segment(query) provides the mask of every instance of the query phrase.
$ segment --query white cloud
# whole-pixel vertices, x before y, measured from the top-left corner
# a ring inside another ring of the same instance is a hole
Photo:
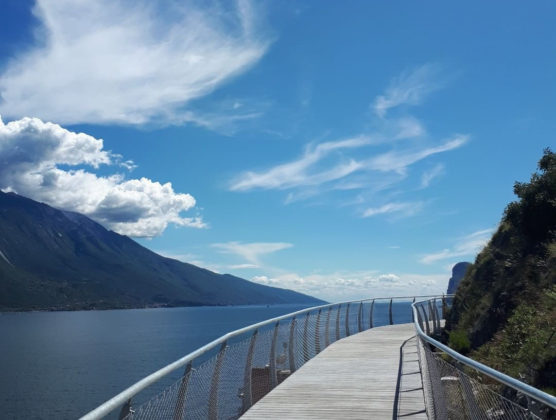
[[[430,170],[423,173],[421,179],[421,188],[427,188],[434,179],[440,176],[444,173],[444,165],[442,164],[437,164]]]
[[[395,128],[392,134],[392,138],[396,140],[419,137],[424,135],[426,131],[421,122],[417,119],[413,117],[403,117],[405,118],[400,118],[392,122]]]
[[[455,134],[441,141],[432,140],[420,120],[410,115],[386,118],[386,111],[390,108],[404,103],[419,104],[426,94],[441,86],[438,66],[428,64],[421,67],[411,73],[404,74],[387,90],[387,94],[377,98],[377,112],[381,118],[374,116],[366,133],[348,138],[307,145],[301,157],[257,171],[244,171],[230,180],[229,191],[277,190],[288,190],[285,204],[311,199],[312,204],[321,204],[333,203],[339,207],[356,206],[356,213],[368,217],[379,214],[396,213],[401,217],[416,214],[424,203],[386,202],[379,207],[365,208],[366,203],[377,201],[378,193],[390,190],[395,195],[400,192],[395,190],[402,182],[413,182],[408,178],[410,167],[432,156],[457,149],[468,141],[469,135]],[[416,180],[414,189],[423,188],[442,173],[444,166],[440,163],[430,171],[423,174],[421,180]],[[322,197],[326,194],[334,197]],[[434,76],[434,84],[430,79]]]
[[[266,242],[244,243],[233,241],[234,242],[218,243],[211,245],[215,248],[219,250],[223,253],[236,255],[241,257],[247,262],[249,266],[248,268],[252,268],[259,267],[261,264],[260,260],[261,256],[265,255],[289,248],[294,245],[290,243],[280,242]],[[244,263],[241,268],[246,268]]]
[[[235,178],[231,183],[230,190],[235,191],[246,191],[256,189],[287,189],[319,185],[343,179],[356,172],[373,170],[383,172],[396,172],[403,175],[409,166],[432,155],[455,149],[463,145],[468,140],[467,136],[459,135],[437,146],[417,150],[393,151],[380,154],[364,160],[357,160],[353,158],[346,158],[344,154],[338,156],[339,161],[334,164],[320,165],[321,161],[335,151],[359,148],[370,145],[371,141],[369,137],[363,136],[345,140],[321,143],[315,146],[309,145],[301,158],[290,162],[278,165],[262,172],[246,172]]]
[[[468,141],[469,137],[466,135],[457,135],[437,146],[415,150],[397,151],[392,151],[373,157],[366,162],[364,166],[377,171],[386,172],[394,171],[404,175],[409,166],[432,155],[456,149],[460,147]]]
[[[233,77],[244,72],[264,55],[269,43],[261,33],[258,14],[248,0],[220,4],[214,2],[201,9],[196,2],[164,2],[165,10],[155,10],[159,5],[148,1],[100,0],[91,2],[68,0],[39,0],[33,10],[41,25],[35,47],[27,51],[21,51],[8,65],[0,76],[0,113],[15,118],[31,115],[65,124],[84,123],[111,123],[138,124],[153,122],[161,124],[194,121],[202,125],[223,124],[217,115],[214,122],[208,117],[185,112],[183,107],[194,99],[203,97]],[[250,118],[241,115],[236,118]]]
[[[307,146],[305,152],[301,158],[284,164],[278,165],[262,173],[246,172],[233,180],[230,187],[231,191],[245,191],[255,189],[285,189],[300,186],[317,185],[344,177],[359,169],[359,164],[353,160],[339,163],[332,168],[317,172],[309,173],[310,169],[321,160],[336,151],[361,147],[370,143],[370,139],[364,136],[353,138]]]
[[[392,81],[390,85],[386,90],[384,94],[377,97],[373,105],[374,112],[381,118],[385,117],[389,109],[402,105],[416,105],[420,104],[424,97],[433,91],[441,87],[442,85],[438,78],[439,70],[438,66],[431,64],[426,64],[417,68],[410,72],[406,71]]]
[[[119,233],[139,237],[151,237],[161,234],[169,224],[200,228],[206,226],[200,217],[182,217],[181,213],[195,207],[195,200],[190,194],[175,193],[170,183],[162,184],[146,178],[126,180],[122,174],[99,176],[82,167],[97,168],[101,165],[119,165],[121,157],[103,149],[103,141],[83,133],[71,132],[56,124],[46,123],[36,118],[25,118],[4,124],[0,117],[0,189],[17,193],[62,209],[83,213]],[[134,163],[126,161],[124,167]]]
[[[457,257],[474,257],[487,244],[491,237],[494,229],[484,229],[486,230],[481,230],[460,238],[458,242],[451,248],[425,255],[420,258],[420,262],[424,264],[431,264],[440,261]]]
[[[311,295],[331,302],[335,302],[379,297],[424,295],[429,294],[440,294],[446,291],[450,272],[427,275],[408,273],[380,273],[376,271],[340,271],[331,273],[315,273],[304,275],[296,273],[286,272],[273,275],[257,275],[252,277],[252,281],[271,286],[286,288]]]
[[[400,277],[394,274],[383,274],[378,277],[378,281],[381,282],[386,282],[395,283],[400,281],[401,279]]]
[[[399,213],[403,215],[408,216],[412,215],[420,211],[423,206],[423,202],[391,202],[393,203],[388,203],[379,207],[369,208],[364,211],[362,215],[364,218],[378,215],[394,213]]]

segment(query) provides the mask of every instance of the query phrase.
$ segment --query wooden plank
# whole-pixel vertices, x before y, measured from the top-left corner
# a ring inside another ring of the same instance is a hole
[[[401,374],[397,402],[397,413],[404,419],[426,419],[423,394],[415,343],[415,339],[408,341],[400,353],[401,346],[415,334],[413,323],[374,328],[351,336],[334,343],[304,365],[245,413],[242,419],[248,420],[289,419],[365,419],[392,418],[396,396],[399,370]],[[400,370],[400,358],[403,362]]]

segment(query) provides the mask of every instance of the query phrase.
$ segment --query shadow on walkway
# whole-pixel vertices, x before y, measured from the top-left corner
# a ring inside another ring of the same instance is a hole
[[[409,419],[413,420],[420,419],[428,419],[425,407],[424,396],[420,365],[418,357],[416,337],[414,336],[405,341],[400,347],[400,354],[398,374],[393,410],[393,419]]]

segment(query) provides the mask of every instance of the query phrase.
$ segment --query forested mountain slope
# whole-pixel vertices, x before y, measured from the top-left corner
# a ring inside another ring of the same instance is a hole
[[[323,301],[293,291],[260,285],[231,275],[220,274],[172,259],[163,257],[145,248],[129,238],[107,230],[99,224],[80,214],[58,210],[46,205],[12,193],[0,193],[0,310],[62,309],[114,308],[161,306],[300,303],[317,304]]]

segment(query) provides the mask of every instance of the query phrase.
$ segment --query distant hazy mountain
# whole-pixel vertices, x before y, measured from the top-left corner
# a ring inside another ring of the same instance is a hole
[[[472,264],[468,262],[460,262],[455,264],[452,270],[452,276],[449,280],[447,291],[447,294],[452,294],[456,293],[457,288],[462,279],[463,279],[468,268]]]
[[[143,247],[129,238],[110,231],[81,214],[58,210],[46,205],[12,193],[0,193],[0,310],[116,308],[158,306],[301,303],[319,304],[321,300],[289,290],[264,286],[230,275],[221,275],[199,267],[161,256]]]

